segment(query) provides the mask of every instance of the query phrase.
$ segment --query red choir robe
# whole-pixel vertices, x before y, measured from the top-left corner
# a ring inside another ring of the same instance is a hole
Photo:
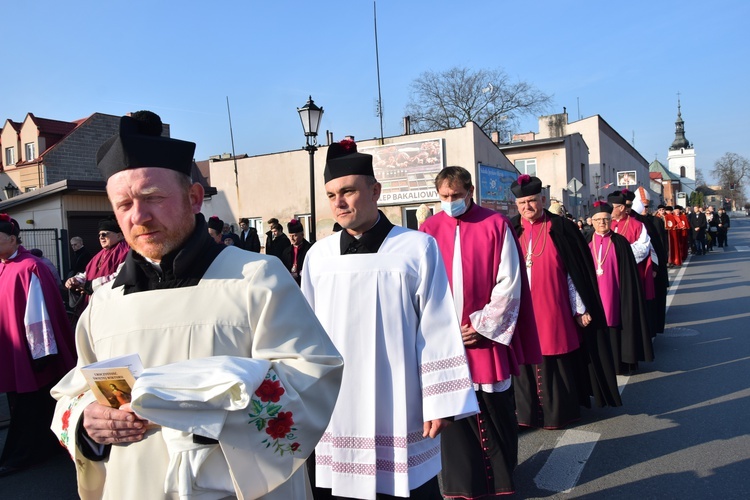
[[[682,256],[680,240],[679,222],[679,218],[673,214],[669,213],[664,215],[665,225],[665,229],[667,230],[669,241],[669,262],[676,266],[681,266],[682,262]]]
[[[690,239],[689,238],[690,226],[688,218],[685,213],[681,213],[678,217],[679,223],[678,225],[679,229],[678,233],[680,240],[679,240],[681,252],[681,257],[683,261],[687,259],[688,253],[689,243]]]

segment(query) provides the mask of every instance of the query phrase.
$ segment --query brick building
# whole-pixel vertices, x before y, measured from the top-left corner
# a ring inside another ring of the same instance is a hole
[[[97,236],[97,222],[112,213],[105,189],[105,183],[96,165],[96,154],[100,146],[118,130],[120,117],[96,112],[83,120],[63,121],[37,117],[29,112],[22,122],[17,122],[7,119],[0,131],[0,148],[2,155],[0,166],[0,211],[7,213],[19,222],[25,247],[40,247],[64,275],[68,267],[69,237],[81,236],[86,246],[95,251],[100,248]],[[162,135],[169,136],[169,125],[164,124]]]

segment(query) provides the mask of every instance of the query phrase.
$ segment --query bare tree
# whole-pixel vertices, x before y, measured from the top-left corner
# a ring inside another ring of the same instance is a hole
[[[503,138],[512,125],[517,125],[521,116],[545,111],[550,105],[551,97],[525,81],[512,82],[507,74],[502,69],[488,70],[474,70],[464,67],[456,67],[439,73],[431,71],[424,72],[412,82],[410,99],[406,107],[406,114],[410,116],[413,129],[419,132],[463,127],[467,121],[473,121],[488,135],[494,131],[503,132]]]
[[[733,209],[735,209],[744,203],[744,186],[750,176],[750,161],[742,156],[735,153],[727,152],[714,163],[714,167],[711,173],[718,179],[721,189],[722,195],[733,200]]]
[[[706,183],[705,178],[701,169],[697,168],[695,170],[695,183],[696,187],[701,186],[706,186]]]

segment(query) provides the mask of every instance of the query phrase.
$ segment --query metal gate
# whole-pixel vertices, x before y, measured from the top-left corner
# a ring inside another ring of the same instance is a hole
[[[36,248],[42,251],[44,256],[54,263],[61,276],[64,276],[63,270],[61,266],[61,258],[60,260],[58,229],[20,229],[21,244],[28,250]]]

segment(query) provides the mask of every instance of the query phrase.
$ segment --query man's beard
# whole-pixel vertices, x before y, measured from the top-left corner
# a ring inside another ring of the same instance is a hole
[[[178,225],[167,228],[155,228],[147,225],[143,226],[134,226],[131,230],[127,239],[131,248],[144,257],[153,260],[159,261],[166,255],[180,247],[189,237],[192,233],[195,226],[193,217],[189,220],[184,220]],[[150,241],[150,237],[143,241],[143,238],[138,238],[139,235],[146,234],[156,229],[160,230],[158,242]]]

